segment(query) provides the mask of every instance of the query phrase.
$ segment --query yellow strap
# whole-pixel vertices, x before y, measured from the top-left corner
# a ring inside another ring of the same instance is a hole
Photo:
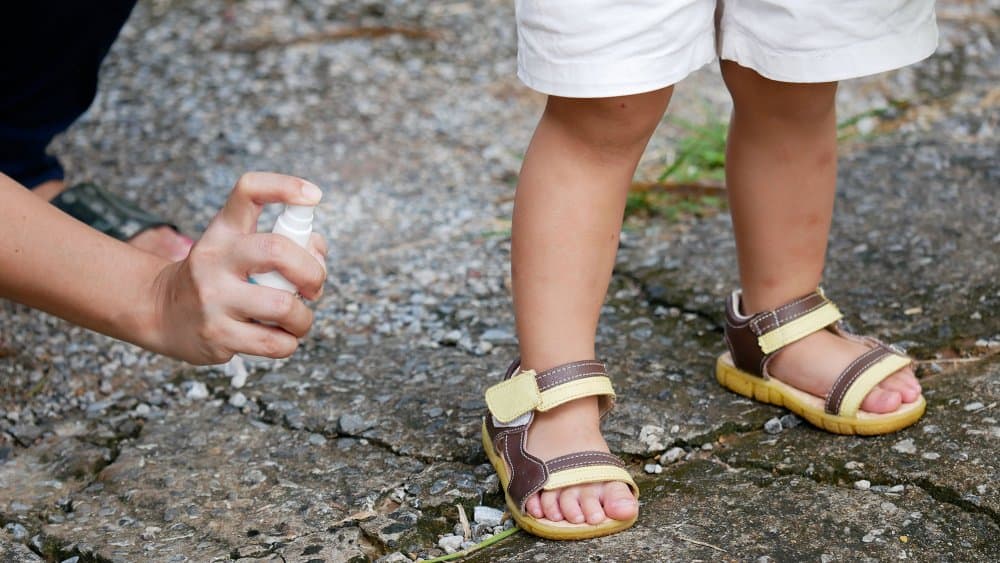
[[[537,384],[535,371],[527,370],[491,387],[486,390],[485,399],[490,413],[498,420],[503,423],[507,423],[535,409],[542,400]]]
[[[638,498],[639,491],[630,474],[625,470],[619,467],[611,465],[596,465],[562,470],[550,474],[543,488],[545,490],[551,490],[574,485],[588,483],[617,481],[626,483]]]
[[[758,344],[765,355],[769,354],[824,328],[841,319],[842,315],[836,305],[828,301],[818,308],[758,337]]]
[[[546,411],[572,400],[586,396],[605,395],[614,400],[615,395],[609,378],[603,375],[575,380],[557,386],[539,393],[535,371],[527,370],[489,388],[484,395],[490,412],[500,423],[508,423],[533,410]]]
[[[895,354],[884,357],[862,373],[848,389],[841,402],[839,415],[850,417],[856,415],[864,399],[873,388],[884,379],[912,362],[910,358]]]
[[[541,393],[541,402],[536,408],[540,411],[546,411],[565,403],[582,397],[607,395],[612,399],[616,396],[608,376],[600,375],[576,380],[556,386]]]

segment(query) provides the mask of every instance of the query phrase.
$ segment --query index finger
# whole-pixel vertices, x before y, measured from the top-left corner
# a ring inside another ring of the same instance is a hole
[[[270,203],[281,203],[295,205],[316,205],[322,197],[322,192],[316,185],[301,178],[287,175],[267,172],[249,172],[242,175],[236,183],[226,203],[217,216],[221,221],[240,232],[249,233],[255,232],[258,218],[264,205]]]

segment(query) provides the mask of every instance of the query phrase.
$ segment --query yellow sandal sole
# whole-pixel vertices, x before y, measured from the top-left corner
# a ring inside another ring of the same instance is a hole
[[[878,435],[892,433],[910,426],[919,420],[926,410],[926,402],[922,394],[916,402],[902,404],[896,411],[889,413],[871,413],[859,410],[856,416],[848,417],[831,414],[825,411],[823,399],[802,391],[773,378],[767,379],[745,372],[734,366],[730,355],[727,351],[718,358],[716,366],[716,376],[719,383],[724,387],[738,394],[769,404],[786,408],[805,419],[813,425],[832,433],[843,435]]]

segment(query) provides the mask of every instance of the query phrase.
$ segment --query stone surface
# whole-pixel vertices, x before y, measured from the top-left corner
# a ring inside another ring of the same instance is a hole
[[[439,542],[459,523],[456,507],[505,506],[496,478],[480,450],[482,394],[517,354],[508,279],[510,201],[521,156],[544,100],[516,82],[512,3],[498,0],[466,3],[251,0],[229,4],[187,0],[139,3],[102,71],[101,91],[91,111],[53,146],[74,180],[95,180],[172,219],[192,235],[203,229],[243,169],[272,169],[306,176],[327,190],[316,221],[332,247],[327,296],[316,305],[316,324],[291,360],[247,363],[247,373],[219,367],[195,368],[107,339],[17,305],[0,306],[0,560],[206,561],[240,559],[272,561],[398,561],[444,554]],[[842,117],[867,115],[846,130],[826,287],[856,328],[904,345],[915,354],[930,407],[924,421],[900,434],[877,438],[831,437],[778,409],[726,392],[711,375],[721,350],[720,301],[736,282],[735,256],[726,214],[668,221],[629,219],[598,334],[598,350],[614,378],[619,403],[604,423],[612,450],[622,454],[642,489],[642,515],[636,527],[616,537],[572,544],[544,542],[521,533],[476,556],[478,561],[649,560],[998,560],[1000,401],[1000,288],[997,138],[1000,116],[997,2],[939,1],[943,45],[936,56],[908,69],[844,83],[838,101]],[[723,115],[730,108],[716,68],[705,68],[676,90],[671,116]],[[636,179],[655,180],[685,129],[669,116],[651,141]],[[474,525],[475,537],[501,530]]]
[[[14,543],[0,538],[0,559],[6,563],[42,563],[44,560],[22,543]]]

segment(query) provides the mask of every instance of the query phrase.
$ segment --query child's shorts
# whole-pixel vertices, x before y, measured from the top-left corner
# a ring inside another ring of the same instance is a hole
[[[751,68],[771,80],[801,83],[836,81],[895,69],[923,59],[933,52],[938,42],[933,0],[516,0],[519,76],[526,85],[546,94],[569,97],[608,97],[652,91],[674,84],[717,57]]]

